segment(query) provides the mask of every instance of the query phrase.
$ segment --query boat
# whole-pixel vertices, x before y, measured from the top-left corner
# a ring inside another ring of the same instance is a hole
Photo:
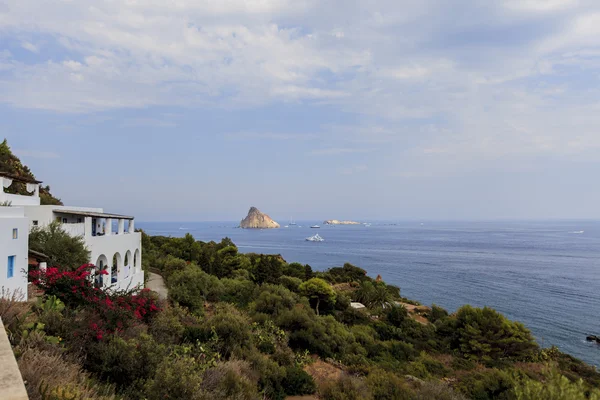
[[[293,220],[293,218],[290,218],[290,222],[289,224],[290,226],[294,226],[297,225]]]
[[[314,225],[309,228],[320,228],[320,226],[318,225]]]
[[[306,241],[317,242],[323,242],[324,240],[320,235],[316,234],[316,235],[309,237],[305,239]]]

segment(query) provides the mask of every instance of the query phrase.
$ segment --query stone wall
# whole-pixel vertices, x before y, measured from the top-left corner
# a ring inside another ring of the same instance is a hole
[[[5,400],[28,400],[28,396],[16,360],[1,319],[0,320],[0,399]]]

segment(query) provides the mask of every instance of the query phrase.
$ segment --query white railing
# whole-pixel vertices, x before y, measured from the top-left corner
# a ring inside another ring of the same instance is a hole
[[[37,196],[32,196],[18,195],[1,192],[0,195],[0,202],[9,202],[13,206],[40,206],[40,198]]]
[[[63,223],[61,227],[63,228],[63,230],[73,237],[80,236],[84,236],[85,234],[85,224],[83,223]]]

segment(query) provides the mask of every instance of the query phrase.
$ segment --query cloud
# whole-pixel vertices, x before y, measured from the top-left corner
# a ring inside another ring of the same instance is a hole
[[[39,48],[35,45],[29,42],[23,42],[22,44],[21,42],[21,47],[33,53],[39,53]]]
[[[319,107],[322,125],[338,123],[341,129],[324,128],[321,145],[311,155],[334,155],[366,152],[358,146],[367,143],[370,149],[403,148],[426,157],[474,159],[526,154],[589,155],[597,150],[595,132],[598,122],[597,100],[600,94],[592,84],[600,73],[600,3],[588,0],[507,0],[482,4],[473,0],[458,2],[383,0],[349,4],[345,1],[285,0],[179,1],[175,4],[158,1],[70,2],[49,3],[32,0],[11,0],[0,15],[0,21],[5,39],[17,46],[38,47],[22,38],[33,38],[56,53],[34,60],[4,51],[0,56],[0,101],[17,108],[50,110],[61,113],[94,113],[98,111],[166,106],[172,109],[187,108],[250,109],[282,104]],[[283,132],[255,132],[251,126],[247,132],[225,134],[226,139],[302,140],[313,135]],[[172,127],[173,122],[159,122],[160,118],[127,123]],[[339,121],[334,115],[343,115],[349,119]]]
[[[315,156],[321,156],[338,155],[345,154],[366,153],[374,150],[371,149],[356,148],[324,148],[312,150],[309,154]]]
[[[358,165],[350,167],[342,168],[338,169],[339,174],[346,175],[352,175],[365,172],[368,170],[368,166],[364,165]]]
[[[14,152],[17,156],[25,158],[44,159],[56,159],[60,158],[60,155],[54,152],[45,151],[28,149],[14,149]]]
[[[308,133],[287,133],[265,132],[234,132],[223,134],[224,138],[231,140],[273,140],[277,141],[290,140],[305,140],[312,139],[316,137],[316,135]]]

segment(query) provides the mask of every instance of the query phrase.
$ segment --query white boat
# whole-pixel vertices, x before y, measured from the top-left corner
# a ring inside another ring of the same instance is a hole
[[[324,240],[320,235],[316,234],[316,235],[309,237],[305,239],[306,241],[317,242],[323,242]]]
[[[292,226],[297,225],[293,220],[293,218],[290,218],[290,222],[289,225]]]
[[[309,228],[320,228],[320,226],[318,225],[314,225]]]

